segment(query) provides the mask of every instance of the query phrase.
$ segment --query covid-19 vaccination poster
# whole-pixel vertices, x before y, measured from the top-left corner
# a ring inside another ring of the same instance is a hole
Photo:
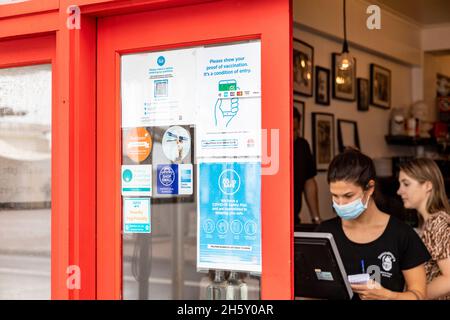
[[[261,272],[261,236],[260,199],[261,181],[260,177],[261,169],[260,163],[241,163],[235,162],[223,163],[199,163],[199,183],[198,206],[199,210],[198,223],[197,269],[216,269],[235,270],[251,272]]]
[[[199,86],[198,97],[197,126],[197,158],[206,161],[210,158],[227,157],[243,157],[255,159],[261,155],[261,59],[260,41],[253,41],[244,43],[207,47],[197,53],[197,74]]]

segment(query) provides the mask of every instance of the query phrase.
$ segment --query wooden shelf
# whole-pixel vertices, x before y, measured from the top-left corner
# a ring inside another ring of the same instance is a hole
[[[429,145],[436,146],[437,144],[436,140],[433,138],[428,138],[414,137],[401,135],[401,136],[386,135],[385,138],[386,142],[390,145],[414,146],[422,146]]]

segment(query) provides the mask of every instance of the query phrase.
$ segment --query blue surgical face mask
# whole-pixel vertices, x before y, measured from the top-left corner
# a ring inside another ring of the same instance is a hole
[[[362,197],[344,205],[340,205],[333,201],[333,207],[338,215],[339,216],[343,219],[346,220],[353,220],[359,217],[367,208],[370,196],[367,200],[366,204],[364,205],[362,201]]]

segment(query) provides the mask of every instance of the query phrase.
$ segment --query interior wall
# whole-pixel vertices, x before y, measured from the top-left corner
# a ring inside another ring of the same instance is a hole
[[[390,111],[371,106],[368,112],[357,111],[357,102],[349,102],[331,98],[329,107],[315,104],[315,93],[312,98],[296,95],[295,98],[305,102],[305,137],[312,147],[312,137],[311,112],[318,112],[332,113],[335,117],[335,151],[337,155],[337,119],[357,120],[361,150],[372,158],[382,158],[396,156],[414,155],[414,150],[408,147],[388,146],[385,141],[385,136],[389,131]],[[413,67],[409,64],[398,62],[398,60],[390,59],[385,56],[366,49],[350,47],[351,52],[357,59],[357,77],[369,79],[370,69],[370,63],[374,63],[391,70],[392,80],[392,97],[391,104],[392,108],[409,108],[413,102],[413,84],[412,77]],[[343,49],[341,42],[309,28],[303,28],[297,23],[294,28],[294,37],[303,41],[314,47],[314,65],[324,67],[331,70],[331,52],[339,52]],[[331,206],[331,198],[326,180],[326,172],[319,172],[316,178],[319,190],[319,202],[320,212],[323,219],[328,219],[335,216]],[[301,215],[302,222],[310,222],[310,215],[304,199]]]
[[[439,73],[450,77],[450,55],[437,56],[431,53],[425,53],[424,58],[424,80],[423,84],[424,98],[425,103],[429,106],[431,111],[429,115],[429,121],[437,121],[439,117],[438,110],[436,106],[436,85],[429,85],[436,83],[436,75]]]
[[[347,27],[348,39],[351,45],[356,44],[368,50],[411,65],[420,65],[422,56],[422,36],[420,26],[411,21],[398,16],[392,12],[381,7],[381,29],[370,30],[367,26],[367,19],[371,16],[367,12],[368,7],[374,3],[368,0],[352,0],[347,2]],[[320,32],[324,33],[332,37],[339,38],[343,38],[343,0],[293,0],[293,17],[294,21]]]
[[[423,51],[435,51],[450,50],[450,37],[448,36],[450,32],[450,23],[434,25],[424,27],[421,31],[421,39],[422,47]]]

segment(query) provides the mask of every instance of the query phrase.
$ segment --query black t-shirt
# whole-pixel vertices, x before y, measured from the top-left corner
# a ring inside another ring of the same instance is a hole
[[[364,244],[355,243],[348,239],[343,230],[341,220],[339,217],[328,220],[319,225],[315,231],[331,233],[335,239],[337,247],[344,265],[347,275],[358,274],[363,273],[361,260],[364,260],[365,273],[369,273],[368,270],[369,266],[375,266],[379,268],[380,272],[381,285],[385,288],[398,292],[404,292],[405,281],[402,271],[410,269],[423,264],[431,258],[425,246],[416,232],[407,224],[390,215],[389,221],[382,235],[372,242]],[[356,293],[354,298],[359,298]]]
[[[302,206],[302,195],[304,188],[305,182],[309,179],[314,177],[317,173],[314,159],[311,152],[310,147],[307,141],[303,138],[300,137],[295,140],[294,145],[294,221],[296,225],[300,223],[298,216]]]

